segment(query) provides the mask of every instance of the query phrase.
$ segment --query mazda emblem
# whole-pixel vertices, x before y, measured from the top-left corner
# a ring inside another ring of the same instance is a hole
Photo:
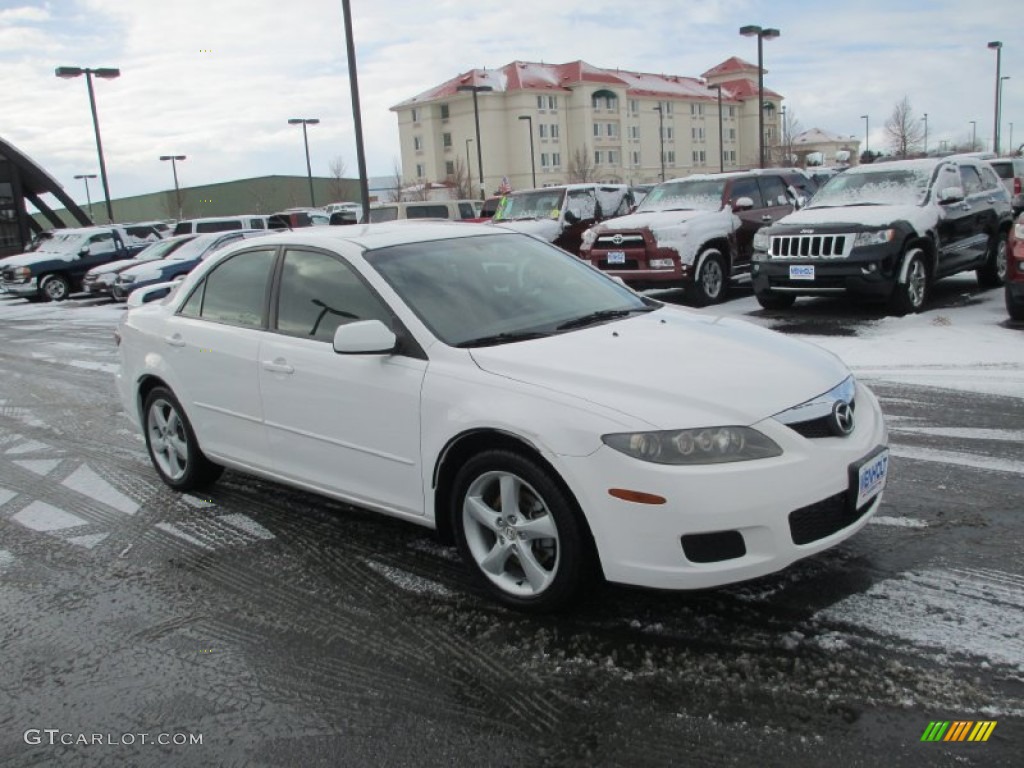
[[[833,406],[829,426],[831,430],[836,436],[845,437],[852,433],[854,426],[853,409],[850,404],[842,401],[836,401]]]

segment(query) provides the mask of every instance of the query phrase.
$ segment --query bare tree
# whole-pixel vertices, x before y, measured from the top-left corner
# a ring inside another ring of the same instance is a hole
[[[575,183],[583,183],[593,181],[595,174],[595,167],[593,163],[591,154],[586,144],[581,148],[577,148],[573,153],[570,159],[568,167],[568,177],[570,182]]]
[[[915,116],[909,98],[905,96],[894,105],[893,111],[885,124],[885,131],[891,148],[897,157],[906,158],[909,154],[919,151],[923,141],[924,130],[920,118]]]
[[[343,201],[348,192],[349,185],[345,182],[346,164],[341,156],[338,156],[329,163],[329,169],[330,181],[328,185],[329,194],[332,196],[332,202],[336,201],[338,202]]]
[[[405,200],[403,192],[407,185],[403,177],[401,167],[397,158],[394,160],[393,173],[391,179],[391,184],[389,190],[389,202],[400,202]]]
[[[453,172],[447,176],[446,181],[453,189],[457,199],[469,199],[473,197],[473,184],[465,165],[460,157],[456,157],[453,163]]]
[[[795,113],[792,109],[787,108],[780,125],[780,134],[775,145],[767,148],[771,165],[783,167],[789,167],[797,164],[798,160],[794,152],[793,139],[802,132],[803,128]]]

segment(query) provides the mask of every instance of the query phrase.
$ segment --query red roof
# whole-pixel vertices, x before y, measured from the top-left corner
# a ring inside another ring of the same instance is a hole
[[[722,87],[730,92],[734,99],[742,101],[752,98],[757,98],[758,93],[757,82],[746,79],[740,79],[721,83]],[[781,95],[765,87],[762,94],[766,98],[782,99]]]
[[[757,65],[748,62],[737,57],[733,56],[702,74],[702,78],[707,78],[722,74],[737,73],[743,71],[752,70],[755,74],[758,68]]]

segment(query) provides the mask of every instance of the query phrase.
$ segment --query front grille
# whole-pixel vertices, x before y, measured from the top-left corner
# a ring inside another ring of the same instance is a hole
[[[815,439],[833,437],[837,437],[836,433],[832,429],[832,425],[834,421],[832,416],[830,414],[801,422],[791,423],[785,424],[791,429],[795,431],[802,436],[809,439]],[[854,399],[850,401],[851,410],[856,414],[856,403]]]
[[[645,243],[643,235],[638,233],[633,234],[605,235],[598,236],[593,247],[609,250],[628,248],[641,248],[645,247]],[[616,237],[620,242],[615,242]]]
[[[840,258],[847,255],[852,246],[853,235],[793,235],[771,236],[770,241],[770,255],[774,258]]]
[[[681,542],[684,553],[688,560],[695,563],[708,563],[719,562],[743,557],[746,553],[745,543],[742,534],[734,529],[720,532],[697,534],[688,534],[681,537]]]
[[[797,545],[808,544],[829,536],[851,525],[861,518],[874,501],[874,499],[855,511],[851,511],[848,504],[848,492],[844,491],[824,500],[797,510],[789,514],[789,524],[793,543]]]

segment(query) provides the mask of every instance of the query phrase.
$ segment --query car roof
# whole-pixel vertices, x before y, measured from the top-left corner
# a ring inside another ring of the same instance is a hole
[[[420,242],[480,236],[516,235],[512,231],[487,225],[441,220],[402,220],[370,224],[357,224],[341,227],[309,227],[288,231],[274,232],[259,238],[260,245],[290,244],[317,247],[329,247],[334,244],[349,243],[366,250]]]

